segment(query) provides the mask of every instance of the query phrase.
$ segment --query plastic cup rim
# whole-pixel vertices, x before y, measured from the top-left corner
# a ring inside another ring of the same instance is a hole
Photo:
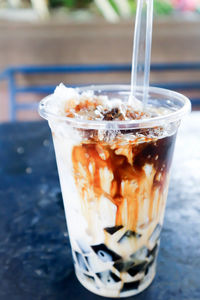
[[[96,120],[84,120],[66,117],[57,115],[48,110],[48,101],[52,98],[53,94],[47,96],[40,101],[38,111],[41,117],[49,121],[54,121],[52,120],[60,121],[64,121],[73,127],[79,128],[96,129],[105,129],[109,130],[126,129],[151,128],[162,124],[166,122],[170,123],[176,121],[181,120],[183,116],[191,111],[191,103],[189,99],[185,96],[177,92],[171,90],[155,87],[149,87],[149,93],[156,93],[166,97],[172,100],[177,99],[183,103],[183,107],[177,110],[165,115],[156,117],[137,120],[116,121]],[[110,85],[87,85],[75,88],[77,91],[82,92],[90,90],[97,91],[115,90],[118,91],[130,91],[130,85],[121,85],[114,84]],[[142,92],[143,87],[137,87],[137,92]]]

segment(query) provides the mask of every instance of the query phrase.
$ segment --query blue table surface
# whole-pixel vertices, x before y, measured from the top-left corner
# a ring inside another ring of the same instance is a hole
[[[65,219],[53,147],[49,129],[47,123],[43,122],[0,124],[0,198],[1,202],[0,219],[0,300],[60,300],[64,299],[73,300],[80,299],[95,300],[104,299],[89,292],[81,286],[75,277]],[[200,113],[198,112],[186,117],[179,131],[174,158],[164,226],[162,233],[161,244],[156,277],[151,286],[143,293],[128,299],[143,300],[200,300],[200,294]]]

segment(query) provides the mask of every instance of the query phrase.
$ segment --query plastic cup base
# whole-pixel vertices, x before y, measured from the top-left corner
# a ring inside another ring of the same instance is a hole
[[[77,278],[82,285],[83,286],[88,290],[93,293],[100,296],[114,298],[122,298],[134,296],[141,293],[142,292],[147,288],[148,288],[153,281],[155,277],[156,271],[156,264],[154,264],[146,277],[146,278],[143,283],[141,283],[139,287],[136,289],[131,290],[122,292],[116,290],[116,287],[113,287],[113,289],[109,289],[104,287],[100,288],[98,288],[93,284],[92,284],[89,282],[87,282],[76,273]]]

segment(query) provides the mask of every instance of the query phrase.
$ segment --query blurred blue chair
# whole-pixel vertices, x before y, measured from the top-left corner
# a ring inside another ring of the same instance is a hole
[[[15,121],[18,110],[36,110],[38,102],[27,103],[19,102],[17,100],[17,95],[30,93],[35,94],[49,94],[53,92],[55,88],[55,85],[47,85],[25,86],[18,86],[16,79],[16,75],[22,74],[27,76],[31,74],[39,75],[44,74],[49,74],[90,73],[109,73],[114,72],[118,73],[123,72],[131,72],[131,64],[102,64],[100,65],[70,65],[30,66],[26,66],[10,67],[0,74],[0,80],[7,79],[9,86],[9,109],[10,121]],[[200,79],[199,81],[185,82],[159,82],[152,85],[159,87],[180,91],[199,91],[199,98],[191,98],[193,108],[200,106]],[[151,71],[156,72],[169,72],[179,71],[183,72],[192,71],[200,71],[200,62],[194,63],[170,63],[151,64]]]

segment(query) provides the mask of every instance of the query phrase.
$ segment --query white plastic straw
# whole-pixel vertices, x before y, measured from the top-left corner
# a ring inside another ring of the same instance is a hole
[[[131,80],[131,90],[129,100],[129,104],[134,104],[134,101],[137,83],[138,77],[138,69],[139,51],[139,47],[141,44],[141,31],[142,27],[141,24],[142,16],[143,4],[143,0],[137,0],[137,6],[135,22],[134,34],[133,45],[132,67]]]
[[[147,105],[148,97],[149,86],[150,68],[151,52],[152,36],[153,14],[153,0],[137,0],[137,8],[136,15],[134,36],[133,47],[132,69],[131,80],[131,90],[129,100],[129,104],[134,105],[134,98],[136,98],[136,92],[137,86],[143,86],[143,109]]]
[[[152,37],[153,17],[153,0],[146,0],[147,2],[147,7],[146,12],[147,10],[146,17],[146,47],[145,51],[144,70],[144,75],[143,94],[143,108],[145,109],[146,106],[148,101],[149,86],[150,74],[151,54],[152,41]]]

